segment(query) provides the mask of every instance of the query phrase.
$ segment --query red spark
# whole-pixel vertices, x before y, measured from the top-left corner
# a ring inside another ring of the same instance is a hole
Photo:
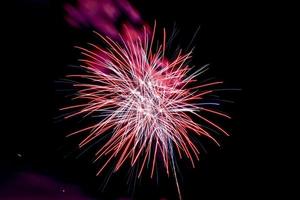
[[[211,108],[206,107],[207,103],[201,103],[209,95],[216,91],[211,87],[222,84],[221,80],[197,85],[197,77],[205,71],[207,67],[202,67],[196,70],[187,64],[191,57],[192,52],[184,53],[181,49],[174,59],[166,58],[166,30],[163,31],[163,43],[154,49],[155,27],[152,36],[145,27],[144,35],[130,39],[130,33],[126,39],[122,37],[122,43],[117,43],[108,37],[98,36],[106,43],[107,48],[100,47],[90,43],[91,50],[84,48],[78,47],[84,56],[81,67],[86,70],[85,74],[67,76],[86,81],[74,85],[78,90],[75,99],[80,99],[86,102],[66,107],[61,110],[74,110],[66,118],[72,117],[77,115],[98,117],[99,121],[93,125],[72,133],[69,136],[84,132],[90,132],[79,144],[80,148],[87,145],[105,134],[109,134],[109,139],[104,145],[100,147],[96,155],[95,161],[106,158],[106,163],[98,170],[99,175],[114,159],[114,171],[118,171],[125,162],[130,163],[132,167],[136,166],[139,159],[142,164],[138,166],[138,178],[147,167],[151,173],[151,178],[154,174],[158,158],[160,158],[168,176],[171,172],[175,178],[180,197],[180,192],[176,174],[175,161],[177,154],[180,158],[187,157],[194,168],[195,160],[199,160],[199,151],[197,146],[191,138],[191,135],[204,136],[218,144],[216,140],[205,126],[209,126],[227,135],[229,134],[219,126],[202,115],[206,112],[230,119],[227,115]]]

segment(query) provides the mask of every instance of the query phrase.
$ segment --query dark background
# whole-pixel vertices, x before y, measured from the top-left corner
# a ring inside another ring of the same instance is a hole
[[[222,148],[209,144],[207,146],[208,153],[204,153],[196,169],[192,169],[181,162],[183,179],[182,186],[183,199],[211,199],[220,198],[224,199],[267,198],[282,193],[290,195],[281,185],[287,183],[281,178],[289,178],[285,169],[288,164],[286,155],[282,151],[288,143],[277,126],[280,120],[275,116],[280,112],[278,107],[270,106],[270,102],[280,96],[270,96],[279,84],[270,82],[277,68],[268,61],[269,55],[266,46],[274,45],[267,30],[278,20],[270,16],[273,7],[254,3],[210,4],[189,0],[179,1],[159,0],[139,1],[131,1],[140,12],[144,20],[151,24],[155,19],[163,26],[172,28],[175,21],[180,32],[179,41],[186,45],[199,25],[200,31],[194,43],[196,47],[194,54],[193,63],[197,65],[210,64],[209,75],[225,81],[225,88],[242,88],[237,92],[229,92],[224,96],[236,102],[222,107],[234,118],[230,121],[221,121],[225,128],[230,132],[232,136],[221,138]],[[76,63],[78,53],[72,46],[95,40],[94,35],[87,29],[80,31],[69,27],[65,22],[62,1],[25,1],[16,1],[8,10],[5,41],[6,51],[3,66],[3,78],[2,93],[4,97],[3,109],[4,125],[1,134],[0,193],[5,194],[11,180],[18,180],[19,173],[32,173],[41,174],[55,180],[60,188],[70,184],[77,186],[87,198],[112,199],[132,195],[137,199],[148,199],[155,200],[164,197],[168,199],[176,199],[177,193],[173,181],[162,176],[158,186],[146,178],[135,189],[135,193],[127,192],[126,173],[122,172],[114,176],[103,193],[99,189],[105,177],[95,177],[97,166],[90,164],[92,153],[76,158],[77,152],[73,149],[76,139],[65,139],[65,134],[74,128],[71,122],[56,122],[55,117],[59,115],[58,109],[65,104],[65,100],[57,90],[63,87],[55,82],[63,77],[69,70],[68,65]],[[32,194],[36,192],[33,186],[27,193]],[[13,194],[19,193],[17,187]]]

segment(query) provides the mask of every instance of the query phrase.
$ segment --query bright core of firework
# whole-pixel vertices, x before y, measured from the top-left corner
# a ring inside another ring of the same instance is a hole
[[[66,118],[78,115],[98,117],[99,121],[91,126],[75,132],[69,135],[77,134],[81,132],[90,132],[80,143],[80,147],[91,143],[97,138],[109,134],[108,142],[101,146],[96,154],[96,159],[107,158],[97,174],[102,172],[109,163],[115,163],[114,171],[118,170],[125,162],[138,167],[139,178],[145,168],[150,169],[151,178],[155,172],[156,164],[162,162],[167,174],[174,173],[177,182],[175,159],[184,157],[188,158],[193,166],[195,161],[199,159],[199,150],[192,139],[191,135],[204,136],[218,143],[208,130],[213,128],[227,135],[222,128],[202,115],[205,112],[229,118],[230,117],[212,108],[203,100],[215,90],[211,87],[223,83],[219,81],[197,84],[196,77],[205,71],[205,67],[194,69],[187,64],[191,56],[191,52],[185,53],[180,50],[174,59],[169,59],[165,56],[166,42],[166,34],[164,30],[161,45],[157,45],[158,42],[154,42],[155,32],[150,34],[145,30],[144,35],[134,39],[128,37],[122,39],[123,43],[116,43],[108,37],[100,36],[108,48],[103,48],[92,44],[90,49],[80,48],[84,57],[81,67],[87,72],[80,75],[72,75],[68,77],[79,78],[80,82],[73,85],[78,89],[75,99],[81,99],[80,104],[62,108],[73,111]],[[210,126],[210,129],[204,128]]]

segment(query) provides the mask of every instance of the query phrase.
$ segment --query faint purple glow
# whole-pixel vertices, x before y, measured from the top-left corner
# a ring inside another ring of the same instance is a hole
[[[66,13],[65,19],[69,25],[75,28],[87,27],[91,27],[104,34],[110,37],[114,38],[118,38],[119,33],[122,32],[117,26],[117,23],[131,25],[135,31],[139,29],[135,27],[143,23],[143,22],[138,11],[126,0],[77,0],[77,3],[74,5],[68,3],[64,5]]]
[[[85,194],[81,191],[79,186],[74,185],[65,183],[54,178],[44,175],[32,172],[20,172],[15,175],[8,180],[0,183],[0,199],[11,200],[93,200],[95,199]],[[120,197],[114,200],[131,200],[130,198],[126,197]],[[100,200],[107,200],[102,198],[97,197],[96,199]],[[166,200],[165,198],[160,200]]]
[[[0,199],[5,199],[22,200],[26,199],[31,200],[42,200],[40,199],[47,200],[59,199],[74,200],[90,200],[93,199],[85,195],[80,191],[79,187],[73,185],[62,183],[59,181],[47,176],[31,172],[23,172],[16,175],[12,178],[6,182],[1,184],[0,195]]]

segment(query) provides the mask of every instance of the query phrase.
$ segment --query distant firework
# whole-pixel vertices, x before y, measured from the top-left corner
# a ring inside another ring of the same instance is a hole
[[[217,103],[207,102],[209,96],[215,92],[215,86],[222,84],[221,81],[197,83],[196,78],[207,70],[206,66],[197,69],[188,65],[192,52],[184,53],[181,49],[174,58],[166,58],[166,32],[164,28],[161,45],[155,39],[155,24],[151,35],[145,27],[144,33],[134,39],[130,39],[130,34],[122,38],[120,44],[107,37],[99,35],[106,45],[106,49],[90,43],[90,49],[78,47],[82,52],[81,67],[87,72],[77,75],[69,75],[68,77],[79,81],[73,86],[78,89],[74,99],[80,99],[80,103],[61,109],[71,111],[66,118],[79,115],[84,117],[93,116],[100,121],[90,126],[72,133],[68,136],[86,132],[90,133],[79,143],[80,148],[92,143],[97,139],[106,135],[110,136],[106,143],[99,147],[95,160],[104,159],[104,163],[98,171],[97,175],[101,173],[110,163],[114,163],[114,171],[118,171],[125,163],[129,163],[138,170],[138,178],[142,175],[143,171],[148,169],[151,179],[157,170],[157,165],[161,162],[168,175],[174,175],[180,198],[181,196],[177,176],[176,158],[187,157],[194,168],[195,161],[199,159],[199,150],[192,138],[204,136],[219,145],[209,130],[213,129],[227,135],[229,134],[214,122],[204,117],[203,113],[209,113],[230,119],[229,116],[216,110]]]
[[[118,27],[118,23],[125,24],[130,27],[133,31],[140,32],[138,27],[144,23],[140,14],[128,0],[77,0],[72,3],[65,3],[64,7],[65,11],[65,19],[68,24],[74,28],[78,28],[91,27],[95,29],[99,32],[106,35],[115,40],[119,39],[118,34],[123,31],[123,27]]]

